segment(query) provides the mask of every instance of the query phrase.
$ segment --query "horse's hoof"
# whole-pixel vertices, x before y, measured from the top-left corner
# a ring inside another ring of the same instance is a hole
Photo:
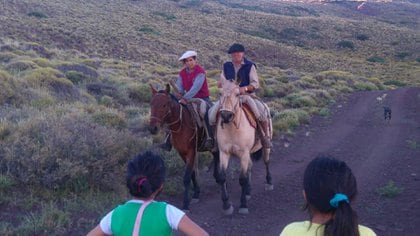
[[[238,214],[249,214],[249,212],[248,208],[240,208],[238,212],[240,213]]]
[[[250,200],[251,199],[251,195],[246,195],[246,200]]]
[[[274,189],[274,185],[272,184],[265,184],[265,190],[268,191],[272,191]]]
[[[234,209],[232,205],[228,208],[229,209],[223,210],[223,214],[226,215],[231,215],[233,213]]]
[[[191,204],[195,204],[199,202],[199,198],[192,198],[190,202]]]

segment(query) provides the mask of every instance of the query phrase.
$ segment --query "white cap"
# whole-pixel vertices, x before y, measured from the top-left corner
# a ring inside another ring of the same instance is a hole
[[[190,57],[197,56],[197,52],[193,51],[186,51],[179,59],[179,61],[181,61]]]

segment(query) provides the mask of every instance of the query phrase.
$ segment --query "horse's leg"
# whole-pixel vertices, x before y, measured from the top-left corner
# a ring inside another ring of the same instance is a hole
[[[190,184],[192,179],[193,171],[194,173],[195,150],[188,153],[185,158],[186,162],[186,168],[183,179],[184,189],[183,208],[183,210],[189,211],[189,192]]]
[[[271,149],[269,148],[264,148],[263,153],[264,157],[264,161],[266,169],[266,181],[265,190],[270,190],[270,191],[274,189],[274,187],[272,183],[272,179],[269,167],[270,161],[270,153]]]
[[[220,160],[219,153],[217,150],[216,152],[212,152],[213,158],[213,177],[214,177],[217,184],[220,184],[220,178],[219,174],[220,164]]]
[[[233,207],[229,200],[229,195],[227,191],[226,174],[227,167],[228,165],[229,155],[225,153],[220,152],[220,162],[218,178],[219,180],[218,182],[221,187],[221,192],[223,204],[223,213],[226,215],[231,215],[233,212]]]
[[[247,201],[250,197],[250,168],[251,166],[250,157],[249,153],[245,153],[241,158],[241,171],[239,179],[239,182],[241,186],[241,194],[239,214],[247,214],[249,213],[247,205]]]
[[[191,178],[192,180],[194,192],[191,200],[191,203],[195,203],[199,202],[200,188],[198,184],[196,171],[193,171]]]

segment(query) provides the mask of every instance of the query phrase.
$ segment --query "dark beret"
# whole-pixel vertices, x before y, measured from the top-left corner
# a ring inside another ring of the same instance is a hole
[[[245,50],[244,46],[240,44],[236,43],[235,43],[229,48],[228,53],[230,54],[236,52],[244,52]]]

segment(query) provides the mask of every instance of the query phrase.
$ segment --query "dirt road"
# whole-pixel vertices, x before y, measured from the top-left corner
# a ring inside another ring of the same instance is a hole
[[[213,235],[279,235],[283,227],[290,222],[307,219],[307,215],[301,210],[303,204],[302,191],[302,175],[306,165],[317,153],[328,153],[347,162],[354,172],[358,181],[359,194],[354,206],[358,212],[360,223],[369,226],[379,235],[385,236],[398,235],[410,236],[419,235],[420,229],[420,88],[401,88],[390,91],[356,92],[331,106],[331,114],[327,118],[314,117],[309,125],[300,128],[294,137],[287,141],[291,144],[286,148],[284,139],[279,138],[274,141],[271,167],[275,189],[270,192],[264,190],[264,173],[263,162],[254,163],[252,178],[252,197],[249,203],[250,214],[241,216],[237,211],[239,204],[240,187],[238,181],[238,175],[235,169],[236,163],[232,163],[233,169],[228,179],[228,185],[236,212],[231,216],[222,216],[220,191],[209,173],[201,173],[202,185],[201,202],[191,206],[190,216]],[[392,199],[380,195],[377,190],[390,182],[394,181],[396,186],[402,189],[401,193]],[[392,119],[386,123],[383,114],[383,106],[389,106],[392,110]],[[171,199],[172,203],[179,206],[180,199]]]

